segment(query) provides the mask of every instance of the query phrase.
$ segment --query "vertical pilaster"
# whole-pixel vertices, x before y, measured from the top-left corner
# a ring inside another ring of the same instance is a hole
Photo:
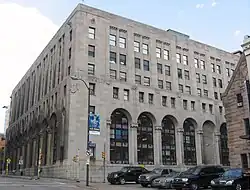
[[[202,155],[203,155],[202,153],[203,149],[202,151],[203,139],[203,130],[199,130],[197,131],[196,146],[196,151],[197,165],[202,164]]]
[[[22,162],[21,169],[23,169],[25,168],[24,164],[25,162],[24,161],[26,156],[25,153],[25,145],[23,145],[21,150],[22,154],[21,152],[22,157],[21,157],[23,164]]]
[[[220,144],[220,132],[216,132],[215,135],[215,151],[216,159],[215,157],[216,164],[220,165],[221,164],[221,160],[220,157],[221,159]]]
[[[182,128],[177,128],[177,132],[176,141],[177,142],[179,143],[176,143],[176,154],[177,164],[178,166],[182,166],[184,162],[184,148],[183,135],[184,129]]]
[[[44,139],[43,133],[40,133],[40,139],[39,144],[39,148],[38,152],[40,152],[40,149],[42,154],[43,149],[43,137]],[[42,156],[41,164],[42,164],[44,159]],[[39,154],[39,156],[40,156],[40,155]]]
[[[17,152],[16,163],[16,169],[19,170],[19,164],[20,156],[20,152],[21,152],[20,148],[21,147],[17,148]]]
[[[36,161],[37,155],[36,157],[37,153],[37,150],[36,152],[37,148],[37,141],[35,138],[33,141],[33,145],[32,156],[33,154],[32,159],[32,167],[36,166]]]
[[[106,142],[106,159],[109,163],[110,161],[110,134],[111,120],[106,120],[106,136],[105,134],[106,138],[107,138],[105,144]]]
[[[154,163],[155,165],[159,165],[162,164],[162,142],[161,135],[162,127],[160,126],[155,126],[154,136],[153,140],[154,138]]]
[[[52,143],[51,145],[52,137],[52,131],[50,130],[48,130],[48,134],[47,145],[47,159],[46,157],[47,163],[45,164],[50,165],[52,164],[52,157],[51,157],[53,149],[52,148]]]
[[[133,165],[136,164],[137,164],[137,132],[138,124],[136,123],[132,123],[129,130],[129,163]]]
[[[30,167],[29,163],[30,165],[30,142],[28,142],[27,147],[27,155],[25,157],[26,162],[25,160],[26,166],[24,167],[29,168]]]

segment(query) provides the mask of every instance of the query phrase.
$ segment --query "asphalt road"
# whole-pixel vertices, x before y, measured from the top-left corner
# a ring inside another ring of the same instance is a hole
[[[27,180],[15,178],[4,178],[0,177],[0,189],[3,190],[78,190],[82,188],[77,188],[75,185],[69,184],[64,183],[55,181],[51,181],[39,180],[41,181],[33,180]]]

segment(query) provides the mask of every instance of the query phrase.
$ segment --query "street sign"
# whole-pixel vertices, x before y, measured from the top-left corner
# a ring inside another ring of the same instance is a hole
[[[90,150],[86,150],[86,156],[91,156],[91,151]]]
[[[97,114],[90,113],[89,118],[89,134],[94,135],[100,135],[100,116],[101,115]]]

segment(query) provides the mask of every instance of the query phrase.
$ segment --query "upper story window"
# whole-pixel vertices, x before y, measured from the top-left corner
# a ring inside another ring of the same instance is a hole
[[[126,65],[126,55],[122,54],[120,54],[120,64],[122,65]]]
[[[201,97],[202,96],[201,89],[199,88],[197,88],[197,95]]]
[[[195,101],[191,101],[191,110],[194,111],[195,111]]]
[[[207,76],[206,75],[202,75],[202,78],[203,84],[207,84]]]
[[[90,96],[91,95],[95,95],[96,91],[95,93],[96,86],[95,83],[89,83]]]
[[[161,48],[156,47],[156,56],[157,58],[161,58]]]
[[[181,63],[181,54],[177,53],[176,54],[176,61],[177,63]]]
[[[182,69],[178,68],[177,71],[178,78],[182,79]]]
[[[163,89],[163,80],[158,80],[158,87],[161,89]]]
[[[116,46],[116,35],[110,34],[109,39],[109,44],[112,46]]]
[[[142,47],[142,53],[147,55],[148,54],[149,54],[148,44],[144,44],[143,42]]]
[[[176,106],[176,99],[173,97],[171,97],[171,108],[175,108]]]
[[[186,80],[190,80],[190,75],[188,70],[184,70],[184,76]]]
[[[183,93],[184,91],[183,85],[181,84],[179,84],[179,92]]]
[[[205,68],[205,61],[204,60],[200,60],[200,66],[202,70],[205,70],[206,66]]]
[[[170,72],[170,66],[166,65],[165,66],[165,75],[170,76],[171,75]]]
[[[166,90],[172,91],[170,90],[172,89],[171,82],[167,81],[166,81]]]
[[[134,62],[135,60],[135,68],[137,69],[141,69],[141,67],[140,58],[136,58],[136,56]]]
[[[233,75],[234,69],[231,69],[231,75]]]
[[[243,105],[243,95],[242,97],[241,93],[240,93],[236,95],[237,99],[237,105],[238,107],[242,107]]]
[[[202,111],[205,112],[206,112],[206,104],[204,103],[202,103]]]
[[[208,97],[208,90],[204,89],[203,91],[204,97]]]
[[[217,87],[217,82],[215,77],[212,78],[213,83],[213,87]]]
[[[186,86],[186,93],[190,95],[191,95],[191,87],[190,86]]]
[[[70,46],[68,53],[68,58],[70,61],[72,54],[72,48]]]
[[[217,101],[218,99],[218,93],[216,92],[214,92],[214,97]]]
[[[148,96],[148,100],[149,104],[153,104],[154,98],[154,94],[149,93]]]
[[[194,59],[195,68],[199,68],[199,63],[197,58]]]
[[[163,73],[162,68],[162,64],[158,63],[157,63],[157,71],[160,75],[161,74]]]
[[[220,74],[221,74],[221,69],[220,65],[218,65],[216,66],[217,70],[217,73]]]
[[[115,87],[113,87],[113,97],[114,99],[118,99],[119,97],[119,88]]]
[[[124,72],[120,71],[120,81],[126,82],[127,80],[127,76],[126,72]]]
[[[148,77],[144,77],[144,86],[150,86],[150,78]]]
[[[219,88],[223,88],[222,79],[218,79],[218,84]]]
[[[120,37],[119,38],[119,47],[122,48],[126,48],[126,38]]]
[[[91,75],[95,75],[95,65],[94,64],[90,64],[89,62],[88,67],[88,74]]]
[[[143,60],[143,67],[144,71],[149,71],[150,70],[149,65],[149,61],[147,60]]]
[[[211,63],[211,66],[212,72],[215,72],[215,64],[213,63]]]
[[[135,83],[137,84],[141,84],[141,76],[139,75],[135,75]]]
[[[116,64],[116,52],[110,52],[110,63],[112,64]]]
[[[188,102],[187,100],[183,100],[183,109],[186,110],[188,109],[188,104],[187,106]]]
[[[134,41],[134,51],[136,52],[140,52],[140,42]]]
[[[124,89],[124,99],[125,101],[129,101],[129,90],[128,89]]]
[[[95,57],[95,46],[91,45],[88,45],[88,56],[91,57]]]
[[[244,119],[245,133],[246,135],[250,135],[250,125],[249,118],[245,118],[247,119]]]
[[[114,70],[110,69],[110,78],[113,79],[117,79],[117,74],[116,70]]]
[[[165,50],[164,48],[163,53],[163,57],[165,60],[169,60],[169,50]]]
[[[70,41],[72,41],[72,30],[70,30]],[[61,51],[60,54],[61,56]],[[61,49],[60,48],[60,50],[61,50]]]
[[[221,116],[223,112],[223,107],[221,106],[219,106],[219,112]]]
[[[89,27],[88,32],[88,37],[91,39],[95,39],[95,28],[91,27]]]
[[[187,55],[183,55],[183,63],[184,65],[188,65],[188,56]]]
[[[201,82],[200,75],[199,73],[196,73],[196,82],[199,83]]]
[[[229,78],[230,76],[230,69],[228,68],[226,68],[226,73]]]
[[[139,102],[142,103],[144,102],[144,92],[139,92]]]
[[[162,96],[162,106],[167,106],[167,96]]]

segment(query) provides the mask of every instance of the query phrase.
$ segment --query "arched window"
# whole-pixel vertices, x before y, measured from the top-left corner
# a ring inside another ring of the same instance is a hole
[[[221,164],[225,166],[229,166],[230,165],[229,158],[228,140],[227,127],[225,123],[221,125],[220,130],[221,135],[220,138],[220,148],[221,160]]]
[[[175,126],[172,120],[168,117],[164,117],[162,121],[162,135],[161,133],[162,139],[162,161],[164,165],[175,165],[176,163],[176,151],[175,134]]]
[[[111,121],[110,138],[110,162],[114,164],[127,164],[129,163],[129,159],[128,140],[128,119],[124,113],[120,110],[116,110],[112,113],[111,117]]]
[[[138,164],[154,164],[154,157],[153,138],[153,124],[151,119],[144,113],[143,113],[139,116],[138,121],[137,138],[137,142],[138,160]]]
[[[196,156],[196,152],[195,135],[195,127],[193,123],[193,122],[188,119],[184,121],[184,127],[183,125],[184,131],[183,135],[184,149],[184,163],[187,165],[196,165],[197,163]]]

